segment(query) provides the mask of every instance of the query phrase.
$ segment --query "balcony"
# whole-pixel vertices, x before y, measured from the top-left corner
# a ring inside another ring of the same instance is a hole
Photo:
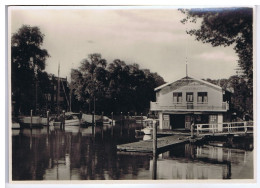
[[[229,107],[227,102],[222,102],[222,106],[213,106],[206,104],[188,104],[184,105],[178,104],[171,104],[167,105],[161,104],[157,102],[150,102],[150,110],[153,111],[195,111],[212,111],[225,112],[227,111]]]

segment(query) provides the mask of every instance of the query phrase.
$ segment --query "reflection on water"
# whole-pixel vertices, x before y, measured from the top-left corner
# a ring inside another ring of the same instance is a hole
[[[153,160],[153,156],[146,154],[117,152],[116,145],[124,143],[138,141],[135,137],[135,129],[138,125],[130,125],[130,130],[124,129],[117,125],[113,129],[109,125],[102,127],[96,127],[94,135],[92,128],[66,127],[64,131],[55,128],[49,129],[45,127],[42,129],[31,129],[16,130],[12,132],[12,174],[13,180],[115,180],[138,179],[140,180],[156,178],[154,179],[216,179],[253,178],[253,150],[252,139],[249,143],[239,140],[234,140],[230,143],[223,142],[220,148],[218,144],[222,142],[213,142],[202,145],[196,145],[188,143],[175,146],[171,149],[163,153],[159,154],[157,160]],[[247,173],[242,174],[245,168]],[[155,175],[152,169],[156,169]],[[147,136],[141,139],[148,139]]]

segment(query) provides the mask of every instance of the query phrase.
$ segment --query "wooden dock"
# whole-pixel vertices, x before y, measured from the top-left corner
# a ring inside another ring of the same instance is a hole
[[[134,152],[153,152],[153,140],[151,139],[147,140],[137,142],[119,145],[117,145],[117,150],[121,151]],[[191,136],[179,135],[173,135],[171,136],[157,138],[157,150],[163,149],[170,146],[177,144],[183,143],[189,141],[190,137]]]

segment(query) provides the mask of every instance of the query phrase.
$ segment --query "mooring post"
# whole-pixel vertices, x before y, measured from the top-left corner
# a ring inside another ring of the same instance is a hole
[[[95,133],[94,120],[94,111],[92,111],[92,134],[94,137]]]
[[[104,112],[102,112],[101,117],[101,127],[102,139],[103,141],[103,120]]]
[[[194,123],[192,123],[191,126],[191,137],[193,140],[194,136]]]
[[[244,130],[246,134],[247,132],[247,122],[242,123],[244,124]]]
[[[143,128],[143,117],[141,112],[141,128]]]
[[[153,155],[156,156],[157,152],[157,125],[156,121],[153,121]]]
[[[49,127],[49,111],[47,111],[47,127]]]
[[[111,116],[112,120],[111,125],[112,126],[111,129],[111,134],[113,137],[113,112],[111,112]]]
[[[33,110],[31,108],[30,115],[31,120],[30,123],[30,129],[32,129],[32,120]]]
[[[153,121],[153,168],[152,179],[154,180],[156,179],[157,167],[157,125],[156,121]]]
[[[129,133],[129,123],[130,119],[129,112],[128,113],[128,119],[127,117],[128,121],[127,120],[128,127],[128,135]]]
[[[63,110],[63,130],[65,130],[65,110]]]
[[[123,120],[122,111],[121,114],[121,120],[120,133],[121,137],[122,135],[122,130],[123,124]]]

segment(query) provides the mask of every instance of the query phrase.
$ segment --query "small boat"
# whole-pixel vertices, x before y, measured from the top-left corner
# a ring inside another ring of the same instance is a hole
[[[79,126],[85,124],[85,122],[79,118],[80,114],[81,113],[66,112],[65,115],[65,126]],[[60,117],[53,118],[55,119],[51,121],[50,120],[50,125],[56,126],[60,126],[62,122],[62,118],[63,118],[61,114]]]
[[[157,126],[159,122],[159,120],[157,119],[147,119],[145,123],[147,123],[145,125],[146,127],[140,130],[146,135],[151,135],[153,131],[153,126]]]
[[[140,130],[146,135],[151,135],[153,131],[153,128],[151,127],[147,127],[145,128]]]
[[[20,129],[20,124],[18,119],[12,118],[12,129]]]
[[[24,117],[20,117],[19,120],[21,127],[25,127],[26,128],[30,127],[37,128],[42,128],[41,119],[41,117],[39,116],[22,116]]]
[[[107,117],[108,116],[103,116],[103,124],[112,124],[112,122],[114,126],[115,124],[115,120],[113,120]],[[100,120],[102,124],[102,120],[100,118]]]

